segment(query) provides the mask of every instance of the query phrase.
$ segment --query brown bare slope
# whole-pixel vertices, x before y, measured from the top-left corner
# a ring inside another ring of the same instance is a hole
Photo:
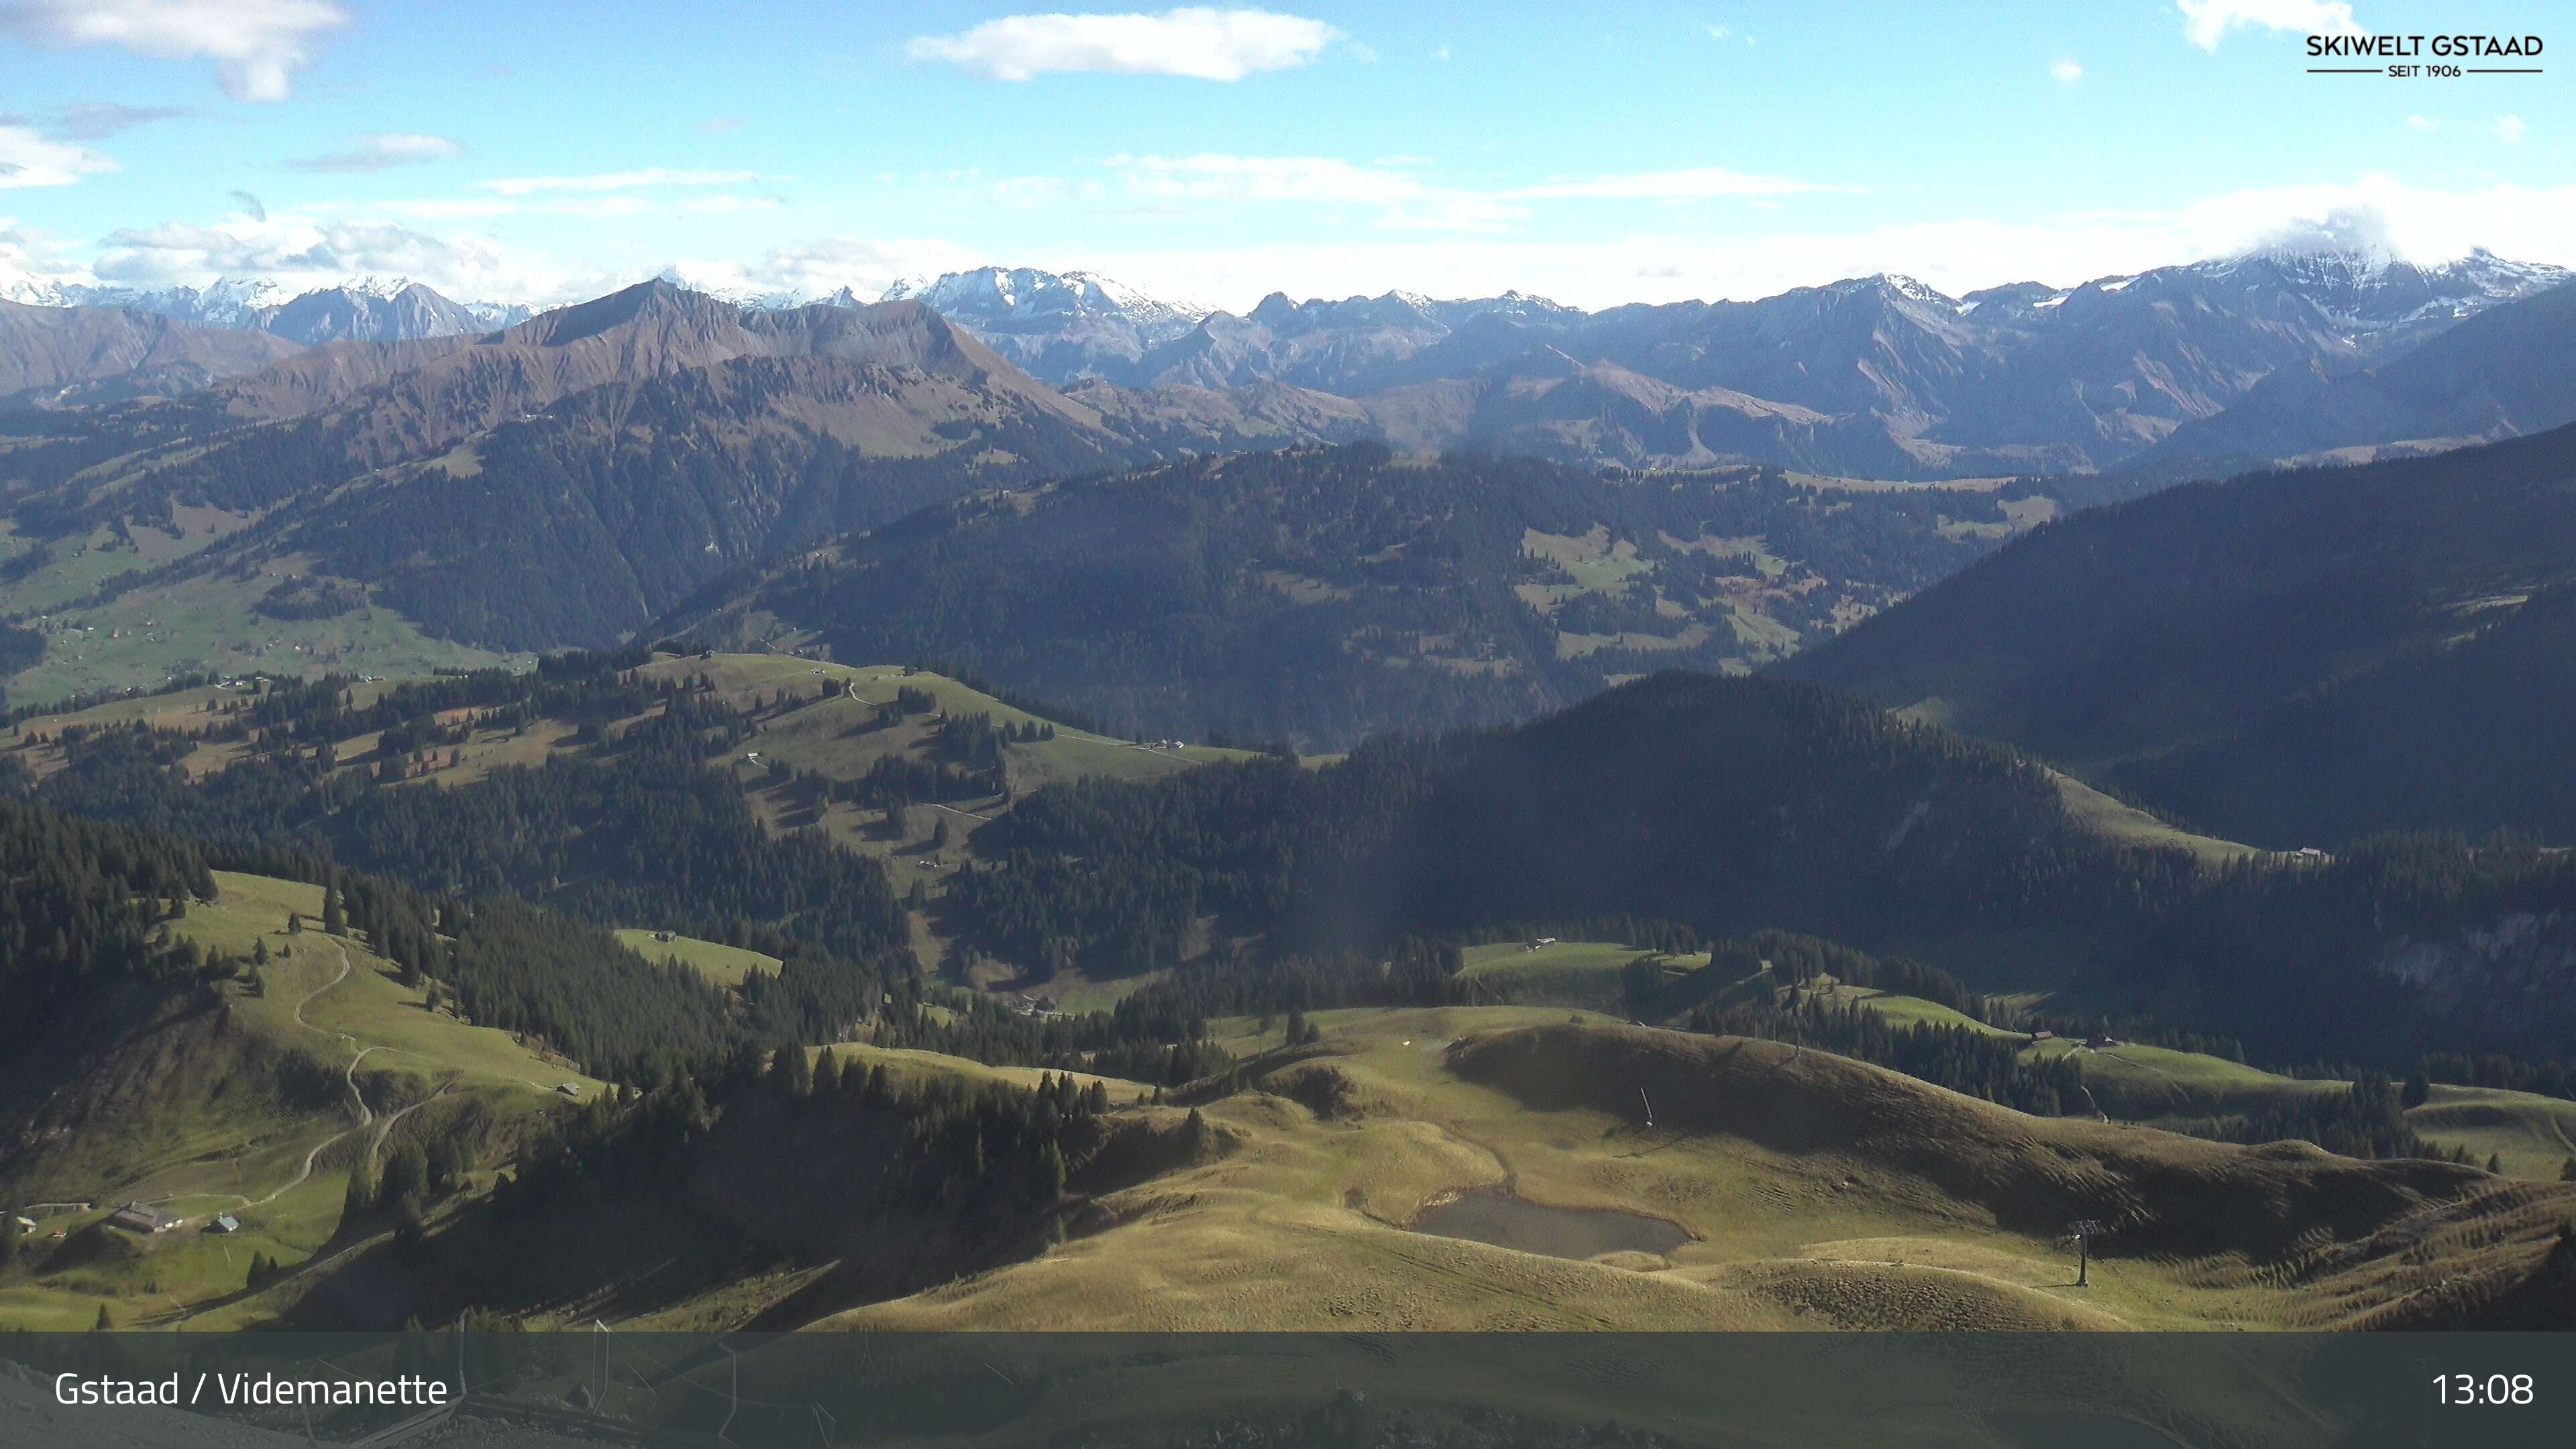
[[[110,307],[46,307],[0,301],[0,402],[46,403],[186,392],[269,365],[297,351],[294,344],[265,333],[196,328],[156,314]]]
[[[635,383],[747,357],[828,357],[968,379],[1020,396],[1085,426],[1098,426],[1097,415],[1036,383],[922,305],[902,302],[857,309],[820,306],[773,312],[750,310],[656,279],[592,301],[550,312],[498,333],[394,343],[339,342],[316,348],[223,389],[225,408],[244,419],[278,420],[331,412],[356,465],[366,469],[441,451],[468,436],[541,410],[564,397],[612,383]]]

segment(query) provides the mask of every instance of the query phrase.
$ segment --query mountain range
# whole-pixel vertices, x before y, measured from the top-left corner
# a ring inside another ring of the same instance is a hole
[[[292,295],[264,278],[222,278],[201,289],[184,286],[148,288],[23,280],[0,284],[0,301],[55,307],[113,308],[149,313],[201,328],[264,332],[304,346],[343,340],[396,341],[491,330],[524,320],[533,313],[527,305],[454,301],[425,285],[407,280],[366,277]]]
[[[1952,297],[1903,276],[1867,276],[1753,301],[1620,306],[1593,313],[1520,294],[1445,301],[1410,293],[1299,302],[1276,292],[1243,315],[1155,298],[1092,273],[992,267],[897,283],[879,299],[928,305],[1020,370],[1147,434],[1181,425],[1211,446],[1373,439],[1410,451],[1470,448],[1643,468],[1750,462],[1843,476],[1908,479],[2125,471],[2159,479],[2348,447],[2436,446],[2533,430],[2566,419],[2533,397],[2413,399],[2401,361],[2420,345],[2487,311],[2564,286],[2568,271],[2478,253],[2428,266],[2369,249],[2270,250],[2057,288],[2024,282]],[[257,329],[299,344],[414,341],[495,331],[525,318],[525,310],[453,302],[420,285],[363,281],[286,300],[253,282],[157,292],[19,285],[16,299],[143,310],[202,326]],[[867,307],[846,287],[826,297],[722,295],[745,312]],[[2528,339],[2502,351],[2546,354],[2549,320],[2497,324],[2458,347],[2492,352],[2517,325]],[[2502,365],[2555,375],[2546,356],[2517,355]],[[2421,369],[2447,377],[2459,368],[2440,354]]]
[[[941,655],[995,670],[1056,632],[1042,598],[1007,640],[961,628],[1019,588],[1073,587],[1062,552],[1082,537],[1117,540],[1138,587],[1197,602],[1136,634],[1114,669],[1044,687],[1133,724],[1340,742],[1377,729],[1509,717],[1665,664],[1755,669],[1848,627],[2058,513],[2151,489],[2194,457],[2368,457],[2511,436],[2576,417],[2563,272],[2479,255],[2437,268],[2359,254],[2269,253],[2053,290],[2008,286],[1954,299],[1899,277],[1862,278],[1755,302],[1577,311],[1535,298],[1268,300],[1244,317],[1159,303],[1096,277],[991,269],[898,287],[898,299],[749,307],[658,279],[502,327],[297,346],[270,331],[197,327],[133,307],[0,305],[0,510],[0,609],[53,638],[27,697],[213,667],[238,632],[355,667],[454,664],[455,652],[600,646],[648,627],[706,627],[739,644],[795,637]],[[1418,667],[1449,676],[1429,695],[1285,674],[1270,693],[1153,683],[1179,646],[1247,660],[1290,625],[1373,668]],[[1520,517],[1471,550],[1422,526],[1480,515],[1479,475],[1591,500]],[[896,539],[1011,565],[980,604],[913,568]],[[353,298],[459,322],[470,315],[420,288],[295,298],[273,314],[352,317]],[[1359,578],[1321,542],[1356,526],[1373,556],[1430,570],[1393,591]],[[1497,464],[1423,490],[1411,457],[1481,453],[1561,464],[1565,476]],[[1464,631],[1434,622],[1442,591],[1504,601]],[[1201,461],[1275,448],[1297,450],[1282,477]],[[849,588],[790,588],[818,548]],[[383,612],[392,633],[352,656],[346,629]],[[1358,492],[1337,491],[1357,444],[1378,448]],[[2305,386],[2351,399],[2337,408],[2272,401]],[[184,645],[170,618],[231,623]],[[1030,668],[1079,656],[1069,647],[1027,654]],[[1408,697],[1449,701],[1414,720]]]
[[[2057,288],[2025,282],[1952,297],[1903,276],[1865,277],[1753,301],[1622,306],[1591,313],[1520,294],[1444,302],[1409,293],[1298,302],[1275,292],[1244,316],[1169,306],[1134,302],[1093,278],[990,269],[908,287],[1045,381],[1075,389],[1094,379],[1128,388],[1290,386],[1363,402],[1374,426],[1398,446],[1478,446],[1578,461],[1661,467],[1740,459],[1872,477],[1923,478],[2120,468],[2228,408],[2274,374],[2337,377],[2390,360],[2468,317],[2566,284],[2568,271],[2478,253],[2429,267],[2371,251],[2263,252]]]

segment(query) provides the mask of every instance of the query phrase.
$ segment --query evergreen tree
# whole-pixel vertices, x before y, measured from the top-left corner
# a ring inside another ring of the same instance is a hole
[[[804,1047],[791,1042],[780,1044],[773,1053],[767,1079],[785,1095],[801,1097],[809,1094],[813,1084],[810,1066]]]
[[[351,1174],[346,1187],[342,1219],[344,1224],[362,1218],[377,1206],[378,1194],[374,1170],[371,1163],[362,1162]]]
[[[347,926],[344,903],[340,890],[336,884],[327,886],[322,916],[322,929],[327,934],[337,936],[346,934]]]

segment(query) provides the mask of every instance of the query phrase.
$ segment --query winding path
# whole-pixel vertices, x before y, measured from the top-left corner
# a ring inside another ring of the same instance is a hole
[[[307,1021],[302,1013],[310,1002],[339,985],[351,975],[354,969],[354,963],[341,943],[325,937],[341,958],[341,971],[331,980],[309,992],[294,1005],[291,1014],[297,1024],[326,1035],[335,1035],[345,1040],[345,1034],[329,1033]]]
[[[152,1206],[187,1199],[229,1200],[244,1208],[263,1207],[310,1180],[320,1155],[352,1135],[375,1125],[377,1130],[367,1149],[370,1158],[380,1151],[393,1126],[404,1116],[444,1094],[448,1087],[444,1083],[428,1097],[379,1120],[356,1081],[356,1072],[367,1057],[379,1051],[401,1054],[399,1049],[382,1046],[359,1047],[344,1070],[344,1085],[357,1119],[355,1124],[320,1140],[307,1151],[293,1177],[264,1196],[255,1198],[242,1194],[208,1193],[183,1193],[147,1200]],[[324,937],[340,957],[341,969],[332,979],[302,996],[290,1011],[293,1021],[306,1029],[355,1046],[355,1037],[314,1025],[303,1016],[307,1005],[346,981],[354,971],[354,962],[342,942]]]

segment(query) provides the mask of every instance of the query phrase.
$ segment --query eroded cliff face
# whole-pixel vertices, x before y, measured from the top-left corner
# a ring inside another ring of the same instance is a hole
[[[2560,1056],[2576,1045],[2576,912],[2512,912],[2482,924],[2431,935],[2402,937],[2382,947],[2372,964],[2377,970],[2421,988],[2436,1011],[2476,1025],[2499,1049]]]

